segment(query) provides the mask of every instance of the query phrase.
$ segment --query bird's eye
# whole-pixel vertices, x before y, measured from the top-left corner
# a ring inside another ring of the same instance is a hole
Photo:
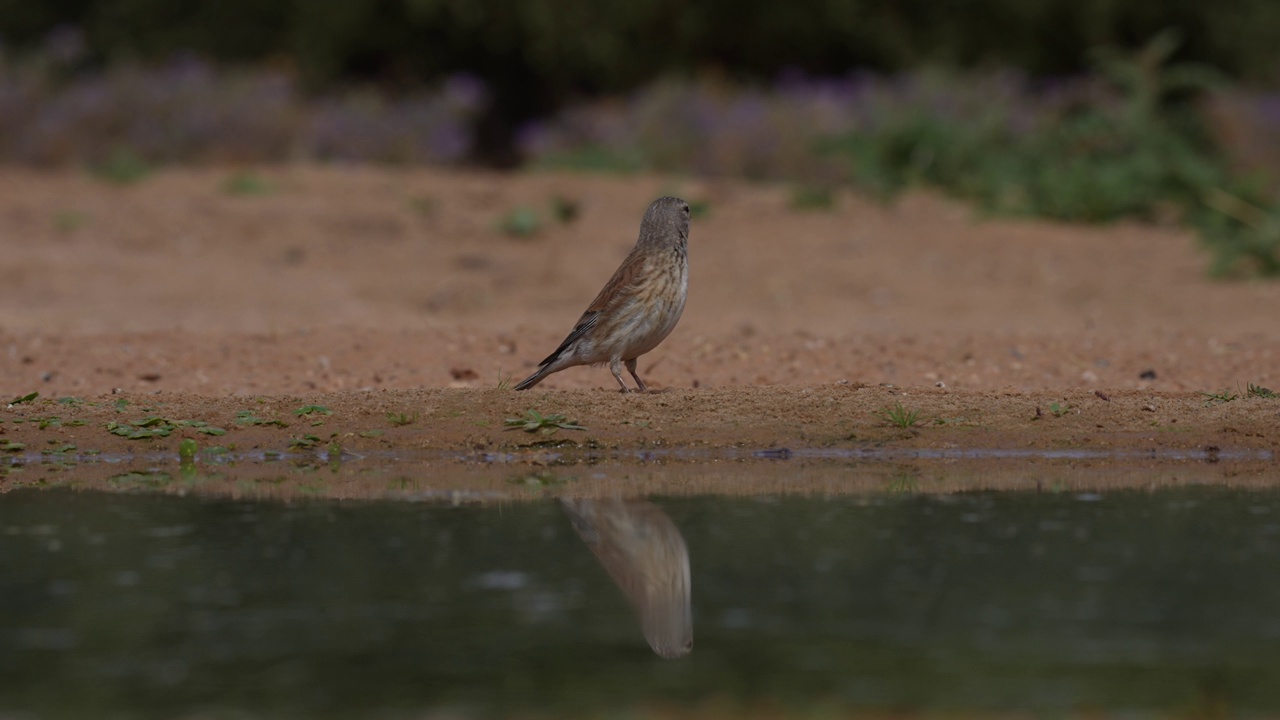
[[[690,210],[689,206],[686,204],[682,206],[682,212],[687,215],[689,214]]]

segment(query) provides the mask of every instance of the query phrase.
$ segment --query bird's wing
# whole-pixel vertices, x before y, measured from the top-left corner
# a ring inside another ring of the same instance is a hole
[[[583,336],[597,323],[599,311],[588,310],[581,317],[573,329],[565,339],[549,356],[539,363],[539,367],[548,365],[555,361],[562,353]]]
[[[635,248],[626,257],[606,284],[587,309],[587,314],[603,311],[623,297],[632,294],[641,281],[645,263],[645,256]]]
[[[548,365],[554,361],[566,350],[595,326],[601,313],[606,311],[611,305],[623,297],[630,295],[638,284],[644,268],[644,257],[633,249],[580,318],[574,328],[556,350],[540,363],[539,367]]]

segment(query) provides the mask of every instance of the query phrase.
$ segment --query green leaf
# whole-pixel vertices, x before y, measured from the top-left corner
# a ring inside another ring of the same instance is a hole
[[[574,421],[568,421],[563,414],[552,414],[544,416],[533,409],[527,411],[525,418],[508,418],[503,421],[508,431],[517,429],[532,433],[540,430],[545,434],[551,434],[561,429],[568,430],[586,430],[587,428],[578,424]]]
[[[290,443],[290,448],[311,448],[322,441],[318,436],[308,434],[298,438],[293,439]]]
[[[237,411],[236,418],[236,422],[242,425],[265,426],[288,427],[287,423],[281,420],[275,419],[269,420],[257,417],[252,411],[247,410]]]

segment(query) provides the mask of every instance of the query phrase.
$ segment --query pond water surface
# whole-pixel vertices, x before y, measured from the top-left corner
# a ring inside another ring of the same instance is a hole
[[[711,702],[743,711],[764,706],[800,717],[847,709],[885,712],[1192,713],[1275,714],[1280,704],[1280,490],[1186,487],[1073,492],[874,493],[857,495],[540,499],[486,504],[298,499],[285,502],[44,489],[14,489],[0,500],[0,717],[355,717],[620,716]]]

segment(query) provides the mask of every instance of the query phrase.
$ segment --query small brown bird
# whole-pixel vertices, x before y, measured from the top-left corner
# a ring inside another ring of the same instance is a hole
[[[690,225],[689,203],[674,197],[661,197],[651,204],[643,217],[638,242],[559,347],[539,364],[539,369],[516,386],[515,390],[527,390],[552,373],[578,365],[594,365],[607,362],[623,393],[632,392],[620,375],[624,364],[642,393],[648,389],[636,372],[637,358],[653,349],[670,334],[680,318],[686,301],[688,282],[687,243]]]

